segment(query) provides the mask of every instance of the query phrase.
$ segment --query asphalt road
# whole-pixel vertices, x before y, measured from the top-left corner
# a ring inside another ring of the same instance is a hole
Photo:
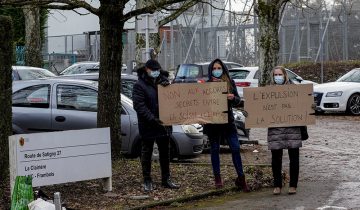
[[[287,195],[288,186],[283,187],[281,195],[277,196],[272,195],[272,188],[246,194],[242,193],[230,196],[226,196],[215,198],[193,203],[189,206],[183,207],[186,209],[259,209],[294,209],[298,210],[307,209],[316,209],[320,210],[331,209],[360,209],[360,160],[359,156],[360,144],[360,117],[337,115],[317,116],[316,125],[307,126],[310,138],[306,141],[300,151],[300,179],[298,187],[298,191],[296,195]],[[266,145],[266,129],[251,129],[251,140],[258,140],[260,144]],[[288,171],[288,157],[287,152],[284,152],[283,163],[283,169]]]

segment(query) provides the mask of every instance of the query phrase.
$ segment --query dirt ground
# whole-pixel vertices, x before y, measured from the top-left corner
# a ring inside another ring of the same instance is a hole
[[[160,186],[160,168],[158,163],[154,162],[152,171],[153,179],[156,189],[151,193],[147,194],[143,194],[141,167],[139,159],[126,159],[117,161],[113,163],[113,191],[107,193],[102,190],[102,184],[101,180],[79,182],[45,187],[41,187],[42,191],[51,197],[54,192],[59,191],[63,200],[68,208],[75,209],[127,209],[155,202],[197,194],[215,190],[210,160],[210,154],[205,153],[194,159],[176,161],[171,163],[171,168],[173,180],[182,186],[179,190],[173,190],[165,189]],[[258,145],[243,145],[241,151],[245,171],[249,184],[253,190],[271,185],[271,169],[268,167],[269,163],[269,157],[268,152],[264,146]],[[236,173],[232,164],[231,155],[227,146],[221,147],[221,167],[223,180],[226,188],[234,186],[234,181],[236,177]],[[6,209],[1,204],[0,209]],[[260,165],[258,166],[248,166],[250,165]]]

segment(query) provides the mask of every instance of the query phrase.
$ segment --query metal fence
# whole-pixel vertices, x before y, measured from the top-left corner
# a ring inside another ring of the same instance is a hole
[[[181,15],[175,20],[160,29],[160,52],[157,57],[164,69],[174,69],[178,64],[185,63],[204,62],[219,58],[240,63],[244,65],[251,66],[258,64],[258,27],[256,15],[245,22],[247,11],[235,15],[224,10],[215,10],[206,4],[201,7],[196,7],[199,11],[187,12]],[[323,8],[318,10],[299,8],[288,6],[284,11],[284,15],[281,21],[279,32],[280,47],[279,62],[284,63],[300,61],[341,60],[350,60],[360,59],[360,6],[351,8],[351,12],[335,5],[327,10]],[[44,54],[44,59],[52,71],[59,71],[75,62],[87,60],[98,61],[100,53],[100,37],[99,32],[89,32],[82,34],[69,35],[48,37]],[[141,49],[136,49],[136,30],[127,30],[123,37],[124,46],[123,55],[123,63],[128,64],[132,61],[141,58]]]

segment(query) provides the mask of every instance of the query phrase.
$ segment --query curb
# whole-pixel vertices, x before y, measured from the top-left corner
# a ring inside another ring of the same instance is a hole
[[[160,206],[168,206],[175,202],[181,203],[198,200],[208,197],[218,195],[222,195],[228,192],[235,192],[237,191],[242,192],[236,187],[228,187],[230,188],[225,188],[223,189],[210,191],[203,193],[193,195],[189,196],[180,197],[180,198],[173,199],[157,202],[152,203],[141,206],[140,206],[128,209],[130,210],[141,210],[155,207]]]

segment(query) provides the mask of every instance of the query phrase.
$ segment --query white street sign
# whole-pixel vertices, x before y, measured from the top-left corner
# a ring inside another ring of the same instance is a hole
[[[156,14],[144,14],[142,15],[137,17],[136,20],[136,29],[137,33],[146,33],[146,32],[147,27],[149,29],[149,33],[158,33],[158,22]],[[148,16],[148,27],[146,25],[146,16]]]
[[[102,178],[108,178],[108,190],[111,190],[111,179],[112,175],[111,160],[111,155],[110,132],[109,128],[96,128],[98,129],[75,130],[70,131],[26,134],[14,135],[9,137],[10,174],[11,182],[11,188],[12,190],[16,176],[27,176],[29,175],[33,177],[33,187],[79,181]]]

